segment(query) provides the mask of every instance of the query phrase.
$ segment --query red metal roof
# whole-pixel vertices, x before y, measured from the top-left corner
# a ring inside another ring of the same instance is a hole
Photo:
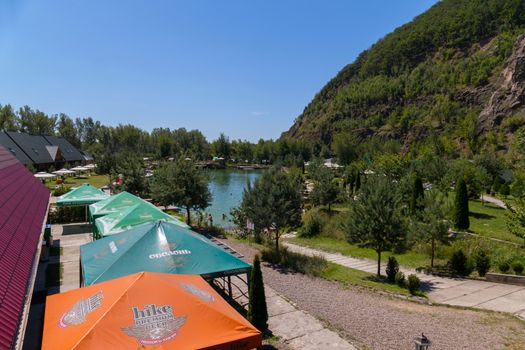
[[[36,178],[4,147],[0,146],[0,349],[9,349],[14,346],[17,338],[20,319],[24,310],[29,284],[35,282],[30,280],[40,237],[43,227],[49,199],[49,190]]]

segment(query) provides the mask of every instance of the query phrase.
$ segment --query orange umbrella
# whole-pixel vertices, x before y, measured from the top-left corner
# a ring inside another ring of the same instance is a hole
[[[177,349],[242,350],[255,348],[261,345],[261,333],[245,319],[216,293],[204,279],[195,275],[180,275],[146,272],[140,272],[135,274],[86,287],[47,297],[42,349]]]

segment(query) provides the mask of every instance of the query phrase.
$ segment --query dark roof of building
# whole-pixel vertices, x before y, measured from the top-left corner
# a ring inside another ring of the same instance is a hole
[[[48,141],[42,136],[37,136],[19,132],[13,132],[7,131],[7,133],[13,140],[29,157],[34,163],[39,164],[54,163],[53,159],[47,150],[46,145],[49,145]]]
[[[52,136],[44,136],[50,145],[57,146],[61,149],[62,155],[66,161],[71,162],[76,161],[80,161],[84,160],[84,159],[80,151],[70,143],[66,139],[62,137]]]
[[[49,190],[36,178],[5,148],[0,145],[0,349],[9,349],[13,347],[17,340],[23,315],[27,315],[27,309],[31,296],[30,292],[34,283],[38,261],[39,244],[47,211],[49,199]]]
[[[5,131],[0,131],[0,145],[4,146],[7,150],[9,150],[19,161],[26,165],[32,163],[32,161],[14,141],[9,137]]]
[[[93,157],[89,152],[85,151],[81,151],[81,153],[85,161],[91,161],[95,159]]]

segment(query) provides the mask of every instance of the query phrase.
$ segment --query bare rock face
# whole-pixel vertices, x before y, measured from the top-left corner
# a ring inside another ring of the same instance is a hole
[[[478,118],[478,133],[490,131],[493,127],[499,124],[505,117],[513,115],[525,115],[525,34],[518,38],[513,52],[507,61],[505,67],[497,81],[493,86],[494,90],[485,108],[480,114]]]

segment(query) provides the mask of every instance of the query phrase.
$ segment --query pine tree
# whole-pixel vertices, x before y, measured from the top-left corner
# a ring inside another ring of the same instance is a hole
[[[247,318],[256,328],[263,332],[267,329],[268,314],[265,296],[264,286],[262,273],[260,265],[260,260],[259,255],[256,255],[254,259],[253,266],[251,273],[249,287],[249,304]]]
[[[468,197],[467,186],[465,181],[462,177],[458,182],[456,186],[455,210],[454,215],[454,226],[458,229],[462,230],[466,230],[470,227],[469,216],[469,210]]]
[[[411,195],[410,208],[412,214],[414,214],[422,209],[422,201],[424,197],[424,190],[422,180],[420,176],[416,175],[414,178],[413,186]]]
[[[358,171],[355,178],[355,183],[354,188],[355,192],[358,192],[361,186],[361,179],[360,172]]]

